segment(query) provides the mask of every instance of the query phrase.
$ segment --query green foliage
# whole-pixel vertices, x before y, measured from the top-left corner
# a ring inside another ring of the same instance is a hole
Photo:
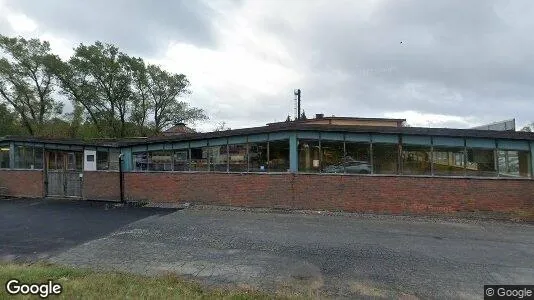
[[[22,283],[45,283],[49,280],[62,286],[61,294],[51,297],[61,299],[299,299],[294,297],[264,294],[254,290],[238,289],[231,289],[221,290],[204,288],[195,282],[182,279],[172,274],[164,274],[154,277],[148,277],[116,272],[94,271],[86,269],[77,269],[64,266],[41,263],[27,265],[8,263],[0,263],[0,279],[4,284],[14,277]],[[3,288],[0,292],[0,299],[9,298],[9,296]],[[21,296],[25,299],[33,297]]]
[[[521,130],[521,131],[526,132],[533,132],[534,130],[534,123],[531,123],[531,124],[524,126]]]
[[[23,135],[27,133],[23,130],[25,129],[21,127],[17,113],[13,112],[7,107],[6,103],[0,103],[0,136],[11,135]]]
[[[96,42],[92,45],[79,44],[71,58],[66,61],[51,53],[49,43],[37,39],[9,38],[0,35],[0,48],[3,52],[0,61],[0,98],[5,110],[17,114],[13,118],[7,117],[1,122],[7,122],[0,132],[4,134],[22,134],[15,129],[22,126],[27,134],[60,137],[82,138],[97,137],[119,137],[157,134],[178,122],[193,122],[207,119],[205,112],[201,109],[189,106],[186,102],[180,101],[181,97],[190,93],[188,89],[189,83],[185,75],[168,72],[158,66],[145,64],[142,58],[131,57],[121,51],[114,45]],[[67,114],[61,115],[63,103],[56,98],[61,95],[72,103],[73,111]]]
[[[0,49],[3,53],[0,59],[0,98],[2,102],[8,103],[13,110],[19,115],[21,124],[30,135],[39,134],[43,127],[46,121],[62,113],[63,103],[54,99],[53,56],[48,42],[42,42],[38,39],[10,38],[0,34]]]
[[[306,120],[307,118],[304,110],[303,110],[300,117],[301,120]]]

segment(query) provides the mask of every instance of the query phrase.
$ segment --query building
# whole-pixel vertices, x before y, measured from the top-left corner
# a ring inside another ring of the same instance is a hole
[[[273,123],[260,127],[204,133],[192,133],[144,138],[87,141],[8,137],[0,138],[0,187],[5,187],[10,195],[24,197],[71,197],[86,199],[118,201],[121,197],[121,186],[124,199],[130,201],[193,203],[255,207],[401,213],[440,212],[483,210],[503,212],[518,211],[534,211],[534,179],[532,175],[534,156],[534,134],[526,132],[461,129],[402,127],[403,119],[327,118],[319,116],[313,120]],[[123,173],[122,186],[119,165]]]

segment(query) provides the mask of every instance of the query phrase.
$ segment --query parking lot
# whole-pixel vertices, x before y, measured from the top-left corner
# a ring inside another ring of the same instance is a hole
[[[313,213],[281,213],[200,208],[191,207],[183,210],[156,208],[113,207],[107,203],[64,201],[25,200],[0,200],[0,257],[4,260],[47,260],[62,264],[125,271],[151,275],[171,272],[197,280],[209,286],[224,287],[245,287],[281,293],[298,292],[306,296],[343,297],[369,296],[377,298],[387,298],[404,296],[414,298],[482,298],[482,285],[487,284],[532,284],[534,280],[534,226],[526,224],[422,217],[346,214],[332,215]]]

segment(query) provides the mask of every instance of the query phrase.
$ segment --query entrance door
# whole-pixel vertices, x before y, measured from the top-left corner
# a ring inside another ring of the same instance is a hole
[[[82,166],[83,152],[48,151],[46,155],[46,184],[47,196],[60,197],[82,197],[82,177],[80,176],[82,173]]]

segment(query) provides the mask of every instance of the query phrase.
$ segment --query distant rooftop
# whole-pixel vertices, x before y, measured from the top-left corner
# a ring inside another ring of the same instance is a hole
[[[290,122],[295,123],[315,124],[332,125],[355,126],[373,126],[398,127],[402,127],[406,120],[407,119],[380,118],[354,117],[339,117],[333,116],[329,117],[325,117],[324,114],[316,114],[314,118],[301,119],[292,121],[279,122],[269,123],[266,125],[270,126],[282,123],[286,123]]]
[[[164,136],[170,136],[181,135],[191,133],[195,133],[195,130],[191,128],[186,126],[185,123],[177,123],[176,125],[166,130],[161,134]]]

